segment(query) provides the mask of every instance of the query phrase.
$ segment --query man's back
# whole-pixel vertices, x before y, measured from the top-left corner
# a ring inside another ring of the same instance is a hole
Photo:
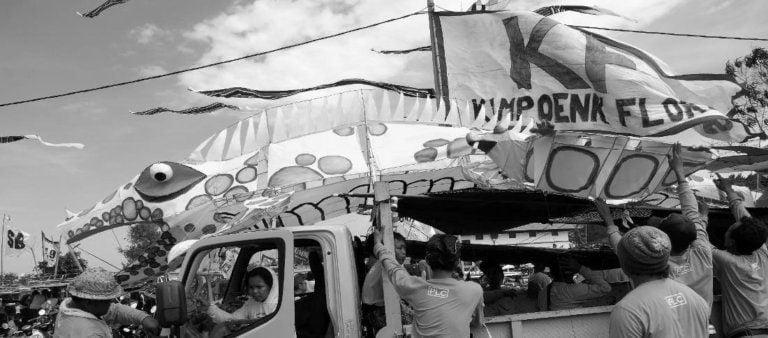
[[[670,256],[669,262],[670,270],[670,278],[683,284],[691,288],[704,298],[707,303],[711,307],[713,299],[713,274],[712,251],[708,241],[697,239],[690,246],[681,256]]]
[[[414,307],[415,336],[446,336],[464,337],[469,335],[470,320],[474,312],[482,301],[482,289],[477,283],[461,281],[452,278],[434,279],[427,281],[417,277],[410,277],[410,284],[396,286],[401,290],[401,295]]]
[[[705,300],[689,287],[668,278],[645,282],[632,291],[612,309],[610,321],[610,337],[708,337],[708,326],[709,308]]]
[[[768,248],[764,245],[750,255],[734,255],[725,251],[714,249],[713,254],[715,262],[715,272],[722,284],[724,329],[727,334],[733,333],[745,329],[763,329],[768,328]]]

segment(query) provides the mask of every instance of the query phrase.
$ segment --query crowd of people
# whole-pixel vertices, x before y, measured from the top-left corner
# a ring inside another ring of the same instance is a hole
[[[705,337],[711,333],[710,317],[713,301],[713,279],[719,280],[722,292],[723,335],[727,337],[768,337],[768,249],[765,244],[768,234],[765,224],[751,216],[727,180],[719,178],[716,185],[727,195],[735,221],[725,233],[725,249],[721,250],[711,244],[707,233],[708,207],[697,201],[684,176],[680,145],[675,145],[669,162],[676,177],[681,211],[662,218],[651,218],[646,225],[635,227],[624,232],[616,225],[610,207],[603,200],[596,200],[595,205],[604,222],[608,240],[619,261],[623,277],[631,281],[632,289],[610,302],[603,302],[615,290],[603,271],[592,270],[571,256],[563,255],[550,264],[535,264],[524,292],[503,287],[504,274],[499,263],[491,258],[483,260],[479,267],[484,277],[481,283],[465,280],[459,266],[462,243],[454,236],[443,234],[433,235],[426,244],[425,260],[408,262],[405,237],[394,232],[394,252],[385,247],[379,230],[374,230],[369,242],[370,258],[365,266],[366,274],[361,286],[362,317],[366,335],[372,337],[387,326],[383,278],[388,278],[400,299],[401,322],[411,324],[414,337],[469,337],[471,326],[481,324],[484,316],[495,316],[527,312],[564,310],[597,305],[615,305],[610,312],[610,337]],[[148,313],[114,302],[123,292],[110,273],[97,269],[89,269],[72,281],[68,288],[70,298],[62,299],[57,290],[35,291],[21,300],[21,309],[7,307],[2,320],[4,328],[41,309],[59,308],[55,331],[57,337],[110,336],[110,323],[141,325],[148,333],[158,334],[160,329],[157,321]],[[260,266],[247,271],[243,287],[249,298],[237,309],[228,311],[211,304],[207,312],[215,322],[261,318],[275,311],[279,304],[279,288],[273,286],[279,280],[273,270]],[[306,275],[297,276],[294,282],[297,295],[312,291],[313,297],[296,298],[296,327],[301,336],[324,336],[328,324],[322,258],[314,251],[309,257],[311,285]],[[311,314],[305,318],[298,316],[299,312]]]
[[[726,337],[768,337],[768,249],[765,244],[768,234],[768,228],[759,220],[752,217],[742,203],[743,198],[733,190],[729,181],[719,177],[716,183],[727,197],[735,220],[725,234],[725,250],[718,249],[710,243],[707,231],[708,209],[706,204],[698,203],[684,176],[680,144],[674,146],[669,162],[676,177],[681,213],[673,213],[664,218],[651,218],[647,225],[635,227],[624,233],[614,223],[610,207],[602,200],[595,201],[596,208],[605,222],[608,239],[622,266],[619,274],[631,282],[632,287],[612,301],[604,301],[614,290],[607,280],[605,271],[593,271],[568,255],[561,256],[550,267],[550,275],[544,274],[544,264],[537,264],[528,281],[527,292],[521,293],[500,287],[504,276],[498,263],[490,258],[479,265],[485,277],[482,289],[479,284],[460,280],[455,271],[461,245],[450,235],[436,235],[427,242],[426,263],[430,276],[411,273],[403,265],[405,257],[405,240],[396,234],[394,254],[384,247],[379,233],[375,231],[375,263],[371,264],[362,290],[365,322],[375,332],[386,325],[380,275],[388,276],[406,308],[411,309],[414,334],[418,336],[434,336],[467,337],[470,327],[470,321],[483,311],[486,316],[539,311],[552,311],[599,305],[613,305],[609,327],[611,337],[706,337],[713,331],[710,318],[713,301],[713,278],[719,280],[722,291],[722,334]]]
[[[60,289],[56,288],[44,288],[42,289],[33,289],[30,293],[22,295],[17,301],[8,299],[2,302],[0,314],[0,335],[7,335],[18,330],[31,320],[39,315],[39,310],[44,310],[48,313],[57,311],[60,302],[62,298]]]

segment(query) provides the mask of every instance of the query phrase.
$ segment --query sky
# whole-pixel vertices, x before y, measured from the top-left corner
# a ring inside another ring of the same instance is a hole
[[[344,36],[204,70],[89,93],[0,108],[0,136],[38,134],[50,142],[79,142],[85,144],[84,150],[47,147],[31,140],[0,145],[0,212],[11,216],[10,224],[38,237],[41,230],[58,237],[56,226],[64,220],[66,208],[77,212],[94,204],[154,162],[183,160],[206,137],[256,112],[259,108],[286,103],[247,99],[213,99],[187,90],[204,90],[238,86],[269,90],[307,87],[349,78],[362,78],[419,87],[433,87],[430,54],[386,55],[375,53],[370,49],[407,49],[429,45],[427,16],[419,15]],[[243,56],[409,14],[427,7],[425,1],[405,0],[274,1],[258,0],[135,0],[111,8],[91,20],[74,14],[97,7],[102,0],[2,0],[0,10],[0,104],[125,81]],[[750,0],[534,1],[510,1],[509,10],[531,10],[550,4],[587,4],[600,6],[632,19],[563,13],[551,17],[562,23],[671,32],[768,38],[768,1]],[[768,47],[766,42],[701,39],[627,33],[601,32],[606,35],[640,47],[665,61],[676,73],[722,73],[726,61],[746,54],[754,47]],[[122,229],[115,232],[105,232],[82,242],[81,248],[119,267],[122,258],[116,251],[126,235]],[[226,111],[196,116],[169,114],[138,116],[129,113],[159,106],[182,109],[214,102],[222,102],[251,107],[255,110]],[[17,257],[4,257],[5,272],[31,272],[33,257],[29,252]],[[439,9],[465,10],[471,1],[436,1]],[[112,267],[85,253],[84,257],[93,266]],[[359,223],[361,218],[348,217],[337,221],[343,224]],[[326,95],[328,93],[310,93],[290,100]],[[39,237],[34,247],[38,259],[41,251]]]

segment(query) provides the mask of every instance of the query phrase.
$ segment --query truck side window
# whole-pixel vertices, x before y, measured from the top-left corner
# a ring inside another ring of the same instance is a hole
[[[314,240],[303,239],[295,241],[294,248],[294,283],[295,305],[295,322],[297,338],[310,337],[324,337],[330,327],[330,319],[327,307],[327,302],[325,286],[325,265],[323,261],[322,247]]]
[[[285,246],[281,239],[266,239],[257,241],[247,241],[240,243],[229,243],[225,246],[208,248],[195,253],[192,267],[185,286],[187,295],[189,318],[188,328],[199,333],[205,332],[228,335],[249,330],[268,321],[276,314],[281,302],[283,280],[289,276],[283,276],[285,269]]]

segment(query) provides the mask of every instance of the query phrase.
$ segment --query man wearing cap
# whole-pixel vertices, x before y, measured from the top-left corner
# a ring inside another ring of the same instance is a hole
[[[629,231],[619,240],[616,250],[622,270],[630,277],[635,286],[612,310],[610,318],[610,337],[708,337],[708,328],[709,307],[704,299],[689,287],[671,279],[667,278],[669,269],[669,257],[672,246],[668,236],[659,229],[648,226],[640,226]]]
[[[71,281],[68,287],[71,297],[64,300],[60,306],[56,321],[55,337],[112,337],[111,330],[107,323],[117,323],[123,325],[141,325],[146,333],[153,335],[158,335],[160,330],[159,323],[147,313],[124,305],[113,303],[114,299],[120,296],[123,292],[111,273],[99,268],[90,268]]]
[[[714,267],[715,274],[720,281],[722,286],[723,320],[724,332],[728,338],[745,337],[768,337],[768,249],[765,244],[768,233],[765,224],[750,215],[742,203],[742,197],[732,189],[731,183],[718,175],[716,182],[718,188],[727,194],[732,213],[737,221],[729,227],[725,234],[725,250],[713,249]]]
[[[685,178],[681,156],[681,147],[678,143],[673,146],[672,156],[669,161],[677,179],[677,187],[682,215],[674,212],[665,218],[652,217],[648,224],[658,228],[668,235],[671,243],[671,251],[669,261],[670,271],[668,277],[690,287],[706,300],[710,308],[713,301],[713,262],[711,244],[706,230],[707,224],[706,218],[700,214],[695,197]],[[611,245],[615,249],[621,237],[618,227],[614,225],[610,210],[604,202],[599,200],[595,202],[599,212],[606,223]]]

